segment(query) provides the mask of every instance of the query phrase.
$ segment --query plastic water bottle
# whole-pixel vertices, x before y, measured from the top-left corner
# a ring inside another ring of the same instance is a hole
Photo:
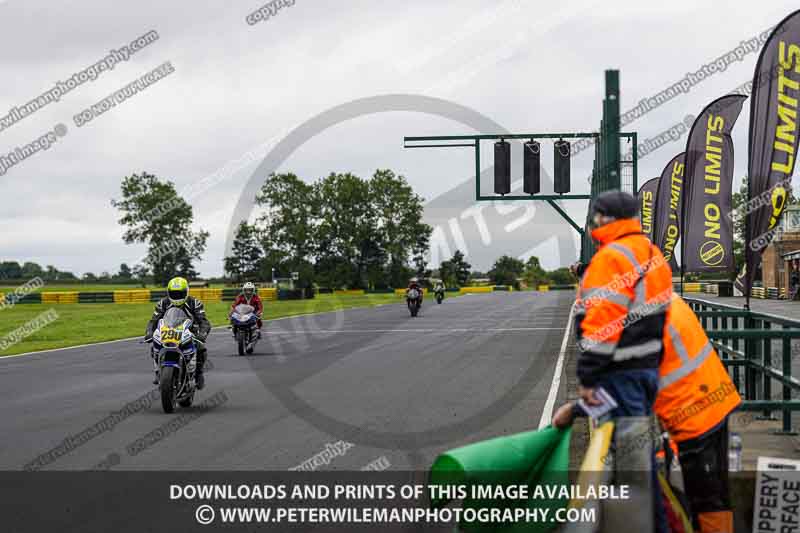
[[[736,433],[731,433],[729,441],[729,471],[737,472],[742,470],[742,441],[740,436]]]

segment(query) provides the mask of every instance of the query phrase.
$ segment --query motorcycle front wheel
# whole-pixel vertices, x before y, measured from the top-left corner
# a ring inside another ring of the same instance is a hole
[[[240,329],[236,334],[238,353],[239,356],[243,356],[245,353],[246,341],[243,333]]]
[[[160,373],[160,381],[159,385],[162,405],[164,412],[169,414],[174,412],[176,404],[175,397],[175,388],[174,384],[176,375],[176,367],[166,366],[161,368]]]

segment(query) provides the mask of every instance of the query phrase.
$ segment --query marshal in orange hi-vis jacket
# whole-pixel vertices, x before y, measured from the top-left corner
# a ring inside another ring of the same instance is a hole
[[[740,403],[741,399],[727,371],[715,351],[698,319],[688,304],[675,295],[668,311],[666,327],[664,333],[664,354],[659,369],[659,389],[654,410],[674,441],[681,442],[701,436],[721,423]]]
[[[577,367],[578,377],[582,386],[591,388],[600,376],[615,371],[658,367],[663,347],[663,332],[666,319],[666,310],[672,295],[671,270],[660,251],[642,232],[640,224],[635,218],[624,218],[599,227],[592,232],[592,237],[602,244],[584,274],[575,307],[576,330],[580,352]]]

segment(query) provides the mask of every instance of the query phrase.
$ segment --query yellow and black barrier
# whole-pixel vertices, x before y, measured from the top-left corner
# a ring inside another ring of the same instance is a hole
[[[69,292],[47,292],[41,293],[41,303],[46,304],[65,304],[78,303],[78,291],[71,291]]]
[[[394,294],[398,296],[405,296],[407,289],[405,288],[399,288],[401,289],[396,289],[394,290]],[[427,288],[422,288],[423,295],[427,295],[429,291],[428,290]],[[338,295],[339,291],[337,291]]]
[[[459,292],[462,294],[471,294],[486,293],[490,293],[494,291],[494,286],[467,286],[465,287],[461,287]]]

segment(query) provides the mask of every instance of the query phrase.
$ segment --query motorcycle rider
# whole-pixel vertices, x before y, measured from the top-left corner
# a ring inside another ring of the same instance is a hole
[[[198,344],[197,351],[195,379],[197,389],[201,390],[204,386],[204,367],[207,357],[207,350],[205,346],[205,342],[212,326],[206,316],[203,303],[189,294],[189,288],[187,280],[181,277],[175,277],[170,280],[167,286],[167,297],[163,298],[156,304],[154,312],[147,326],[145,337],[146,341],[152,339],[153,332],[157,326],[159,321],[171,307],[179,308],[186,312],[192,320],[191,331],[202,344]],[[158,370],[156,370],[154,384],[158,384]]]
[[[251,282],[247,282],[243,284],[242,290],[233,303],[231,307],[231,313],[238,305],[242,304],[252,306],[257,317],[258,337],[262,337],[261,336],[263,305],[262,301],[256,293],[255,285]]]
[[[413,289],[417,289],[419,296],[419,304],[421,308],[423,301],[423,290],[421,286],[417,277],[411,278],[411,279],[407,288],[406,295]]]

